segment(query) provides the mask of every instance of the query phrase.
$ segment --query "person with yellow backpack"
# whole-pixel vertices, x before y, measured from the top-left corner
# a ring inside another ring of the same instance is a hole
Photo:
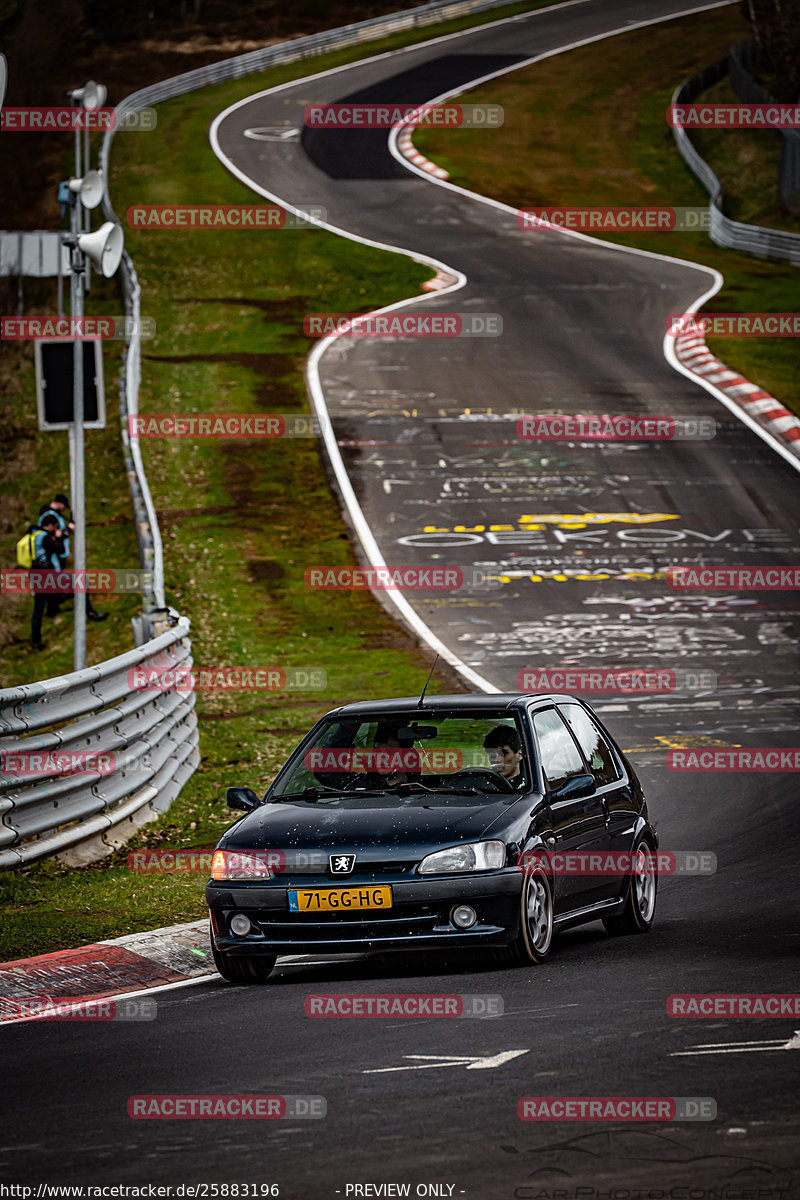
[[[44,514],[49,513],[56,516],[59,527],[54,531],[58,547],[58,554],[61,568],[65,570],[70,551],[70,534],[75,530],[74,522],[65,518],[63,514],[70,502],[65,494],[56,494],[52,502],[41,507],[39,515],[40,525]],[[108,619],[108,613],[99,614],[95,609],[88,591],[84,593],[87,621],[100,622]],[[60,592],[55,599],[56,610],[69,599],[74,600],[74,592]],[[48,615],[56,615],[51,612],[48,607]]]
[[[37,571],[53,569],[60,570],[59,543],[55,532],[59,526],[58,518],[54,512],[47,512],[41,518],[39,528],[31,526],[28,532],[17,544],[17,554],[18,564],[32,571]],[[55,616],[58,611],[58,596],[44,591],[37,591],[33,585],[34,606],[31,621],[31,645],[34,650],[40,651],[45,648],[41,640],[41,628],[42,618],[46,610],[48,616]]]

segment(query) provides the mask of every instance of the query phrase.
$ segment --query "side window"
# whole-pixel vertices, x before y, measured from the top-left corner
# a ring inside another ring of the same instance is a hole
[[[563,704],[561,710],[582,749],[599,786],[617,781],[620,777],[620,773],[611,750],[602,733],[586,711],[577,704]]]
[[[586,767],[570,734],[558,712],[554,708],[534,713],[533,724],[540,751],[543,770],[550,789],[557,790],[569,779],[576,775],[585,773]]]

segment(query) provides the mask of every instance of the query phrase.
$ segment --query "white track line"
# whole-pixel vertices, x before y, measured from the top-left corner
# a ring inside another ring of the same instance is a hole
[[[319,72],[263,90],[230,105],[214,118],[208,136],[213,151],[229,172],[254,191],[299,216],[305,213],[254,181],[225,154],[219,143],[219,126],[233,112],[264,97],[370,63],[513,22],[518,22],[589,1],[568,0],[564,3],[479,26]],[[356,497],[335,438],[319,375],[319,358],[342,336],[336,333],[318,341],[307,359],[307,380],[313,406],[342,499],[369,564],[378,567],[387,566],[371,528]],[[719,0],[663,16],[635,22],[599,35],[568,44],[477,79],[438,98],[438,102],[504,74],[591,43],[653,25],[730,5],[736,0]],[[481,692],[496,693],[501,690],[469,667],[435,635],[402,595],[389,589],[385,594],[407,625],[432,649]],[[375,241],[318,219],[308,219],[311,223],[357,243],[405,256],[455,278],[454,284],[439,289],[440,296],[464,288],[467,278],[461,271],[429,256],[407,248]],[[724,277],[713,268],[697,263],[606,241],[554,226],[555,232],[617,251],[672,263],[711,275],[712,285],[685,313],[689,316],[720,289]],[[674,351],[665,334],[664,354],[672,366],[714,395],[798,470],[800,463],[749,416],[736,407],[716,386],[696,377],[674,359]],[[397,151],[396,140],[403,123],[390,130],[389,150],[403,166],[438,187],[442,187],[515,216],[518,210],[417,169]],[[373,311],[381,314],[428,300],[427,293]]]

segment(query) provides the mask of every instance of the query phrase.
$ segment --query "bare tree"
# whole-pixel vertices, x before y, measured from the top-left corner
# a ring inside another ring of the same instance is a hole
[[[791,103],[800,98],[800,0],[744,0],[743,8],[745,15],[751,24],[759,53],[761,70],[769,73],[775,79],[769,89],[778,100]]]

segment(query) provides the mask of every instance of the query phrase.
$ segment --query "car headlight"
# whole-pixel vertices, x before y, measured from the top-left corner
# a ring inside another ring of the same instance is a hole
[[[436,852],[424,858],[419,867],[419,874],[449,873],[496,869],[500,868],[505,864],[506,848],[503,842],[495,840],[460,845]]]
[[[212,856],[211,873],[212,879],[216,881],[254,879],[258,878],[267,879],[271,878],[268,852],[254,850],[248,851],[216,850]]]

